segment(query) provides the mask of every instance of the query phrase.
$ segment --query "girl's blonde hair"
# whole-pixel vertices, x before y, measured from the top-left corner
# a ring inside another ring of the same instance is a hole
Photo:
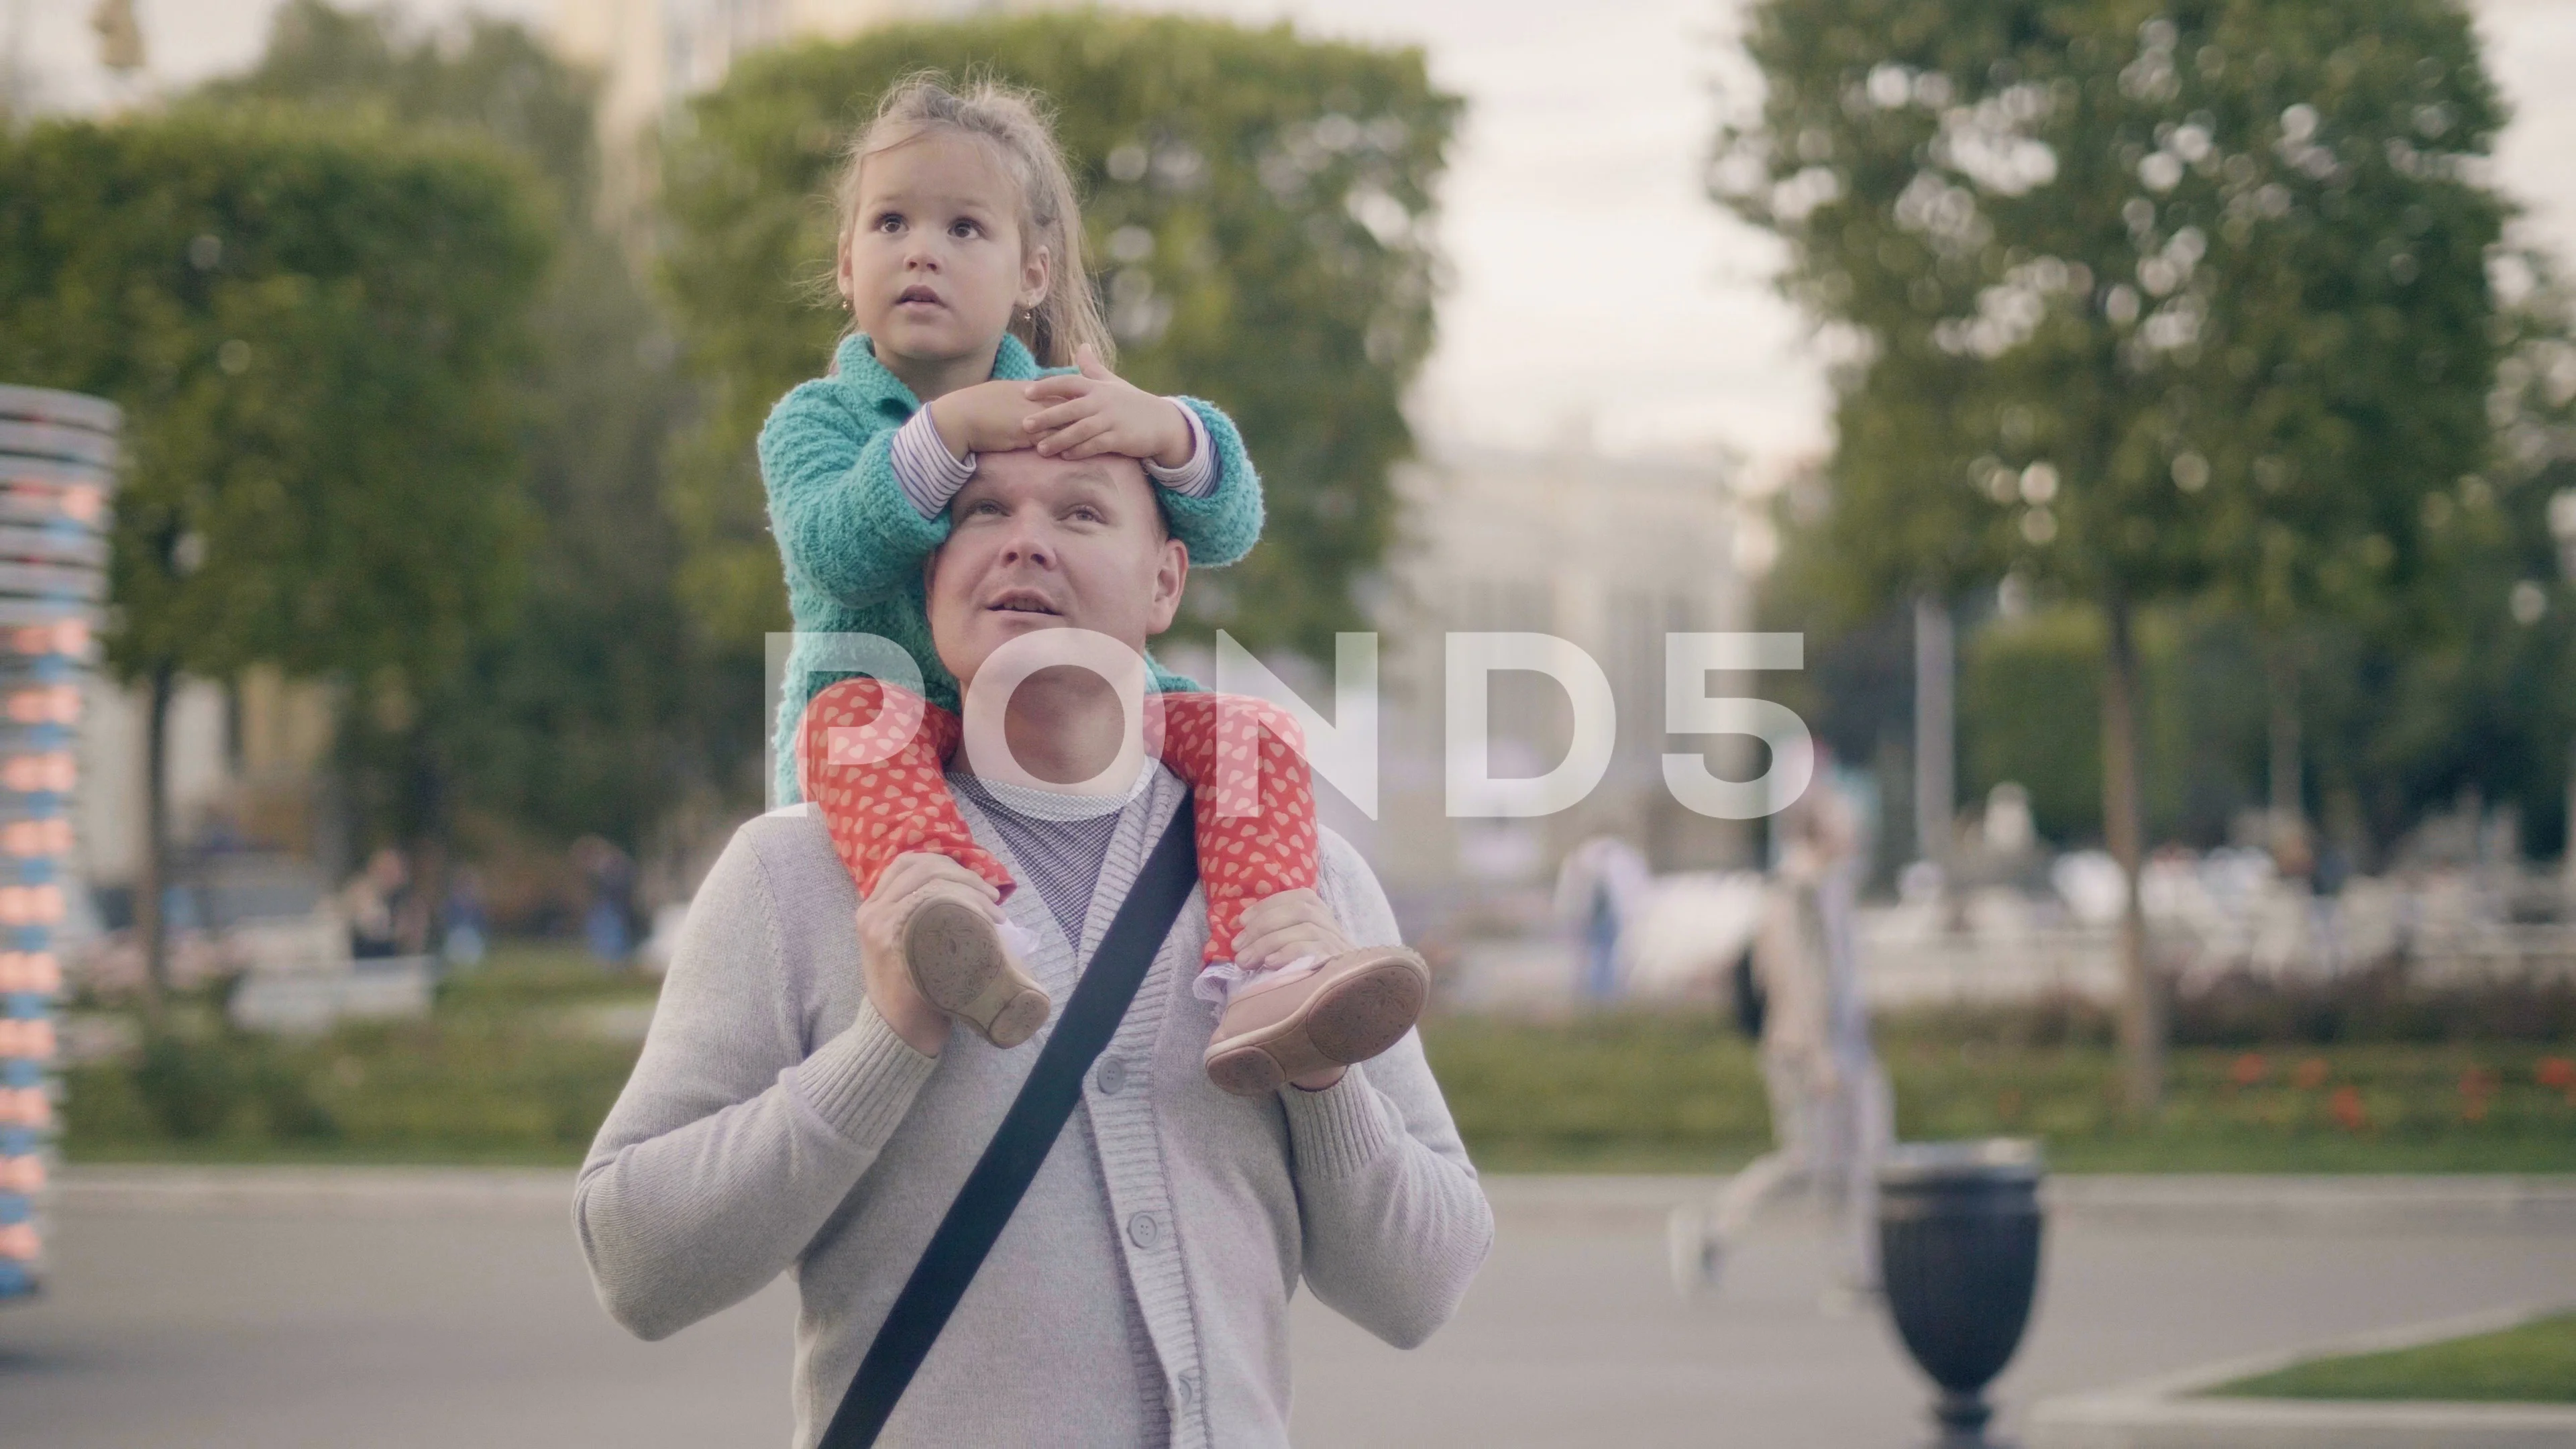
[[[855,224],[862,172],[867,158],[928,134],[947,133],[967,137],[986,147],[1018,185],[1023,250],[1043,245],[1051,259],[1051,278],[1045,299],[1015,317],[1008,331],[1022,339],[1042,367],[1074,366],[1076,348],[1088,343],[1106,366],[1114,363],[1115,345],[1099,308],[1082,254],[1082,229],[1074,185],[1039,94],[987,80],[973,82],[960,93],[936,72],[917,72],[898,81],[881,99],[874,117],[853,139],[835,191],[839,246],[846,248]]]

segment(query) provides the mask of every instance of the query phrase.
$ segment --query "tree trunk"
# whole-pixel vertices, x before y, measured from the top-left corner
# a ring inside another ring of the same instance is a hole
[[[2135,1119],[2152,1115],[2160,1101],[2164,1074],[2164,1032],[2161,993],[2150,963],[2140,888],[2143,859],[2143,832],[2137,723],[2137,669],[2130,606],[2116,594],[2104,606],[2107,631],[2103,692],[2102,745],[2105,830],[2109,849],[2122,870],[2126,887],[2118,940],[2122,990],[2118,1027],[2124,1105]]]
[[[411,884],[397,923],[401,949],[407,954],[437,953],[436,927],[445,891],[449,835],[447,774],[416,728],[404,751],[407,761],[409,797],[416,831],[408,845]]]
[[[1951,852],[1955,796],[1954,773],[1954,638],[1952,620],[1944,599],[1934,593],[1919,595],[1914,605],[1915,647],[1914,793],[1918,852],[1921,858],[1945,869]]]
[[[2576,741],[2572,741],[2570,747],[2566,807],[2566,822],[2562,852],[2562,872],[2569,896],[2576,897]]]
[[[2302,742],[2299,703],[2299,672],[2293,645],[2286,637],[2275,637],[2267,642],[2266,663],[2268,705],[2269,805],[2275,837],[2282,838],[2304,823]]]
[[[157,1023],[168,982],[168,931],[163,906],[169,883],[167,765],[169,720],[177,673],[169,664],[156,665],[148,676],[145,725],[143,851],[135,904],[135,922],[144,960],[143,992],[147,1016]]]

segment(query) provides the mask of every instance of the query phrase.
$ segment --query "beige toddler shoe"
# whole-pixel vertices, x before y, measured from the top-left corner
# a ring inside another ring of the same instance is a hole
[[[1365,947],[1341,953],[1313,969],[1265,972],[1235,988],[1203,1059],[1209,1079],[1224,1091],[1243,1096],[1262,1096],[1297,1078],[1372,1058],[1392,1046],[1417,1022],[1427,1000],[1430,972],[1420,955],[1399,947]]]
[[[911,981],[928,1001],[996,1047],[1014,1048],[1029,1039],[1051,1012],[1051,999],[1008,951],[981,898],[962,885],[939,881],[919,891],[895,929]]]

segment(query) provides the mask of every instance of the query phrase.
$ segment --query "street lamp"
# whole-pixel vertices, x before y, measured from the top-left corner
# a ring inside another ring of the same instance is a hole
[[[2547,513],[2548,526],[2557,546],[2562,577],[2576,582],[2576,487],[2559,489],[2551,498]],[[2563,853],[2562,871],[2567,892],[2576,896],[2576,741],[2571,741],[2567,793],[2568,844]]]

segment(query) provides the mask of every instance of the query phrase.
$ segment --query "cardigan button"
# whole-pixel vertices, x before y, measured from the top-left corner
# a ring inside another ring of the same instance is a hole
[[[1141,1212],[1132,1216],[1128,1224],[1128,1233],[1132,1242],[1139,1248],[1150,1249],[1158,1244],[1161,1234],[1161,1226],[1154,1214]]]
[[[1198,1395],[1198,1372],[1190,1369],[1178,1375],[1176,1381],[1176,1395],[1181,1406],[1186,1408],[1194,1404]]]
[[[1126,1086],[1127,1072],[1123,1059],[1113,1057],[1104,1061],[1097,1070],[1095,1080],[1099,1091],[1106,1095],[1116,1095]]]

